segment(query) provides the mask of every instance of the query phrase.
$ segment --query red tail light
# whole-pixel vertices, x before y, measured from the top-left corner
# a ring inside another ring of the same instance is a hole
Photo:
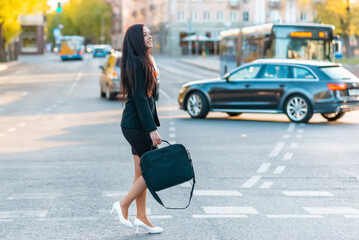
[[[343,83],[328,83],[327,86],[329,90],[343,90],[347,89],[347,84]]]
[[[61,56],[62,56],[62,52],[59,52],[58,55]]]
[[[113,78],[117,78],[117,71],[115,70],[113,70],[112,75]]]
[[[82,55],[83,53],[82,49],[80,52],[79,50],[79,55]]]

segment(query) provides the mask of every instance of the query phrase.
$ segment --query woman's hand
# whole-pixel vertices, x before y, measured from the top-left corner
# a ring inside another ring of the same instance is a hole
[[[161,138],[158,132],[157,131],[156,129],[154,132],[153,130],[150,134],[151,140],[152,138],[153,146],[160,145],[161,143]]]

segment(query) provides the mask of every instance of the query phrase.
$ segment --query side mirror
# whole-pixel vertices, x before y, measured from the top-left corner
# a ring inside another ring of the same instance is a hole
[[[229,82],[229,79],[230,75],[231,74],[227,73],[222,77],[228,82]]]
[[[103,71],[104,71],[104,67],[101,65],[98,67]]]

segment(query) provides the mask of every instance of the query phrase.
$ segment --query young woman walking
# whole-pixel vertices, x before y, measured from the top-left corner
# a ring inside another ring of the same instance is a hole
[[[144,180],[141,174],[141,170],[139,165],[141,155],[161,144],[161,139],[156,127],[160,125],[157,113],[154,97],[156,93],[156,75],[154,63],[153,63],[150,50],[153,46],[152,37],[148,28],[141,24],[136,24],[127,29],[124,39],[122,51],[121,72],[121,85],[125,94],[127,94],[126,102],[122,117],[121,128],[124,136],[131,146],[135,168],[135,173],[133,186],[125,197],[121,200],[114,203],[111,213],[116,210],[118,214],[120,222],[124,225],[131,228],[135,226],[137,233],[139,227],[144,229],[150,233],[160,233],[164,230],[159,227],[154,227],[147,218],[146,211],[146,200],[147,188]],[[136,199],[137,215],[132,225],[128,218],[128,211],[130,204]]]

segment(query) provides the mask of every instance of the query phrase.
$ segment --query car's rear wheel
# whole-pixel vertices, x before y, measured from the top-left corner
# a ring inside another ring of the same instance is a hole
[[[285,112],[290,120],[293,122],[308,122],[312,116],[313,114],[312,107],[308,99],[302,95],[298,94],[294,94],[287,99],[285,104],[284,107]]]
[[[322,116],[329,121],[335,121],[344,116],[345,112],[339,111],[340,112],[326,113],[321,113]]]
[[[238,116],[242,114],[243,113],[241,113],[227,112],[227,114],[231,117]]]
[[[104,92],[103,91],[101,84],[100,85],[100,94],[101,98],[102,98],[106,97],[106,93]]]
[[[106,98],[109,100],[115,100],[117,96],[117,93],[115,93],[111,92],[109,87],[107,87],[106,90]]]
[[[199,92],[192,92],[187,98],[186,103],[187,111],[192,118],[205,118],[209,111],[209,105],[207,100],[203,94]]]

